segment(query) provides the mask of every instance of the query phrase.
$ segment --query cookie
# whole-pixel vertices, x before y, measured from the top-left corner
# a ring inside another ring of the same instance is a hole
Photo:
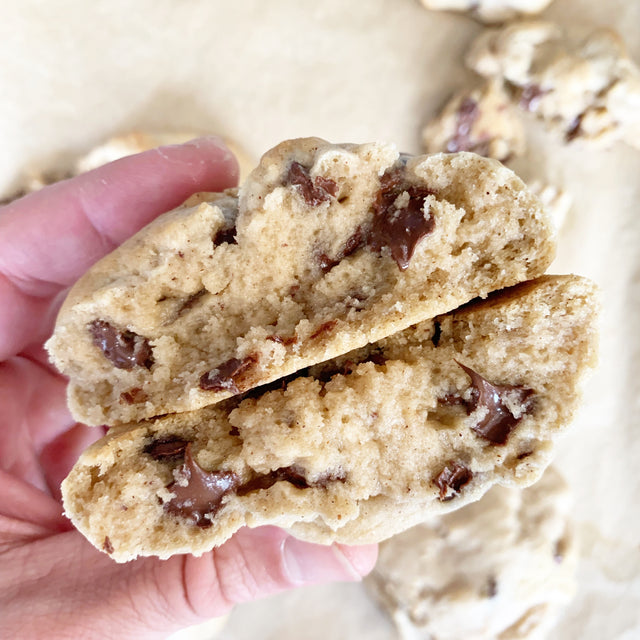
[[[536,485],[525,490],[495,486],[480,501],[438,518],[434,518],[382,543],[376,568],[364,583],[392,617],[403,640],[426,638],[433,640],[531,640],[544,637],[574,593],[577,550],[568,516],[569,498],[568,487],[558,472],[551,466]]]
[[[62,486],[65,511],[78,529],[96,546],[121,562],[143,555],[200,554],[225,541],[242,526],[276,525],[312,542],[356,544],[383,540],[424,520],[425,516],[451,511],[480,498],[492,485],[526,486],[536,481],[553,456],[554,441],[571,419],[579,400],[579,383],[595,359],[595,286],[577,276],[547,276],[503,291],[331,361],[249,393],[200,410],[114,428],[82,455]]]
[[[478,297],[543,273],[554,255],[553,227],[539,202],[510,170],[491,160],[468,153],[407,157],[388,144],[336,145],[314,138],[284,142],[266,154],[239,191],[192,196],[182,207],[159,218],[98,263],[73,288],[59,313],[54,334],[46,345],[54,363],[70,379],[68,401],[76,420],[89,424],[114,424],[200,408],[377,340]]]
[[[504,162],[521,155],[525,149],[525,133],[520,114],[499,81],[489,81],[482,86],[471,90],[463,90],[454,95],[445,106],[438,117],[430,121],[422,131],[423,148],[427,153],[469,151]]]
[[[552,220],[557,231],[562,230],[573,204],[573,200],[571,194],[556,185],[548,184],[538,180],[527,183],[531,191],[537,196]]]
[[[483,22],[490,23],[502,22],[516,18],[530,16],[540,13],[550,4],[552,0],[420,0],[427,9],[467,12],[473,17]]]
[[[629,57],[622,41],[616,33],[608,29],[598,29],[580,41],[574,41],[560,26],[547,22],[523,22],[500,29],[487,30],[475,41],[466,57],[468,66],[483,76],[502,79],[509,85],[514,99],[522,109],[533,113],[561,135],[567,143],[579,140],[605,146],[619,139],[640,149],[640,69]]]

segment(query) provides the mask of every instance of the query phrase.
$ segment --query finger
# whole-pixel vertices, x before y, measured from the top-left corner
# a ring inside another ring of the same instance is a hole
[[[355,548],[345,554],[344,547],[322,547],[297,541],[293,551],[288,548],[290,536],[272,526],[251,530],[244,529],[223,546],[199,558],[178,556],[164,562],[147,558],[119,566],[94,549],[75,531],[36,541],[5,559],[3,570],[13,584],[11,606],[5,611],[6,629],[18,628],[29,637],[40,637],[45,629],[51,637],[84,637],[88,620],[99,638],[107,629],[116,631],[119,639],[164,638],[173,631],[228,612],[234,603],[266,596],[292,587],[328,580],[355,580],[371,565],[375,554],[374,547],[362,548],[361,558]],[[291,553],[295,554],[297,566],[306,567],[301,573],[291,574],[287,556]],[[318,562],[328,565],[323,570],[317,567]]]
[[[158,148],[119,160],[72,179],[55,184],[11,203],[0,209],[0,336],[6,336],[0,347],[0,361],[17,352],[16,347],[25,345],[25,339],[37,333],[47,303],[57,293],[74,282],[92,264],[160,214],[177,206],[194,192],[204,190],[218,191],[237,183],[238,165],[232,154],[217,137],[207,137],[181,145]]]

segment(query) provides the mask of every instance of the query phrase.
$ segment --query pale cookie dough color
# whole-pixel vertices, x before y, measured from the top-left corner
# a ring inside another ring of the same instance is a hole
[[[567,485],[555,469],[549,468],[538,483],[527,489],[494,487],[479,501],[450,514],[434,518],[384,542],[381,546],[377,565],[365,583],[392,617],[403,640],[431,639],[436,640],[542,640],[574,593],[577,552],[567,515],[570,498]]]
[[[520,17],[532,16],[541,12],[550,4],[552,0],[420,0],[427,9],[438,10],[446,10],[464,12],[469,12],[471,16],[483,22],[494,23],[510,20]]]
[[[312,138],[285,142],[268,152],[238,192],[195,195],[180,208],[159,218],[97,264],[74,286],[59,314],[54,334],[46,345],[55,364],[70,380],[67,397],[75,418],[88,424],[113,424],[202,407],[380,339],[427,318],[451,310],[473,298],[544,273],[555,252],[551,222],[540,204],[518,177],[497,162],[468,153],[407,157],[388,144],[336,145]]]
[[[500,292],[337,359],[248,394],[200,410],[114,428],[83,454],[62,486],[65,511],[79,530],[97,547],[121,562],[143,555],[167,556],[186,552],[200,554],[225,541],[242,526],[277,525],[310,542],[351,544],[380,541],[423,521],[426,516],[451,511],[480,498],[492,485],[527,486],[536,481],[553,456],[555,439],[567,427],[578,404],[580,382],[596,359],[595,285],[575,276],[547,276]]]
[[[564,137],[565,142],[580,140],[606,145],[618,140],[640,148],[640,69],[628,56],[624,44],[616,33],[607,29],[596,30],[581,41],[575,41],[556,24],[545,22],[523,22],[500,29],[489,30],[479,36],[467,55],[467,66],[484,76],[502,79],[510,86],[513,96],[522,109],[532,112]]]
[[[509,93],[504,90],[500,81],[488,81],[484,86],[471,90],[462,91],[453,96],[445,106],[439,116],[429,122],[422,132],[423,146],[426,153],[469,151],[504,162],[523,154],[525,147],[525,133],[520,114],[512,102]]]

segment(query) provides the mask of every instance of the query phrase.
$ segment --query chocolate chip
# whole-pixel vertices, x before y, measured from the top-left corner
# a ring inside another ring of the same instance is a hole
[[[459,494],[461,488],[471,481],[473,475],[471,471],[462,464],[454,461],[450,461],[445,466],[441,472],[433,479],[433,483],[439,488],[439,500],[442,502],[449,501]]]
[[[469,403],[472,411],[481,408],[486,408],[486,414],[472,429],[480,436],[497,445],[504,445],[510,434],[520,421],[526,411],[530,409],[534,391],[522,386],[496,385],[488,381],[475,371],[456,361],[459,366],[471,377],[473,389],[472,399]],[[504,402],[505,395],[511,395],[519,403],[523,405],[523,414],[516,418]]]
[[[193,308],[203,296],[207,293],[207,289],[203,289],[188,297],[183,303],[178,310],[176,314],[178,316],[182,315],[184,312],[189,310]]]
[[[355,251],[364,246],[365,242],[364,232],[361,226],[358,226],[352,235],[347,240],[344,246],[335,258],[331,258],[325,253],[320,253],[317,257],[319,265],[324,274],[326,273],[338,264],[345,258],[354,253]]]
[[[155,440],[144,447],[143,452],[149,455],[155,460],[162,460],[179,458],[184,456],[185,450],[190,441],[181,438],[177,436],[167,436],[167,437]]]
[[[461,103],[456,113],[456,129],[454,134],[447,144],[446,150],[451,153],[462,151],[473,151],[476,144],[472,142],[470,136],[472,127],[480,113],[477,101],[467,96]]]
[[[228,433],[231,436],[236,436],[236,437],[240,435],[240,433],[237,427],[233,426],[232,427]]]
[[[335,181],[318,175],[313,182],[309,174],[309,170],[297,162],[292,162],[286,177],[286,183],[298,187],[306,203],[311,206],[317,206],[333,197],[337,194],[338,187]]]
[[[309,337],[310,340],[317,338],[326,333],[330,332],[337,324],[337,320],[334,319],[326,322],[320,325]]]
[[[93,339],[93,344],[99,348],[107,359],[117,368],[129,370],[136,366],[141,366],[150,369],[154,361],[152,354],[152,349],[147,339],[129,330],[120,331],[106,321],[95,320],[88,326]]]
[[[147,401],[148,397],[147,393],[143,389],[138,387],[134,387],[128,391],[120,393],[120,401],[130,405],[145,402]]]
[[[300,489],[313,488],[319,487],[326,488],[329,483],[337,481],[344,482],[346,479],[346,475],[342,473],[337,473],[327,472],[318,478],[315,482],[309,483],[305,476],[305,470],[296,465],[287,467],[279,468],[266,474],[261,474],[257,475],[239,487],[237,491],[237,495],[244,496],[255,491],[264,490],[269,488],[278,482],[285,481]]]
[[[289,346],[297,343],[298,339],[297,336],[284,337],[277,335],[268,335],[266,339],[277,343],[285,346]]]
[[[524,86],[521,91],[519,99],[519,106],[526,111],[533,112],[538,108],[541,98],[549,92],[544,90],[537,84],[530,84]]]
[[[381,179],[381,186],[373,206],[374,212],[372,225],[367,238],[367,244],[373,250],[378,252],[387,246],[395,262],[402,272],[407,269],[416,247],[421,239],[433,231],[435,224],[433,216],[425,217],[423,210],[425,197],[434,193],[429,188],[409,184],[405,178],[405,167],[396,167],[385,172]]]
[[[206,472],[198,464],[192,456],[191,443],[188,443],[185,450],[185,461],[179,473],[187,483],[185,487],[175,481],[166,488],[176,495],[164,506],[168,512],[186,519],[199,527],[206,528],[213,524],[209,516],[215,515],[219,509],[224,496],[234,491],[241,484],[237,475],[231,471],[216,471]]]
[[[235,235],[237,230],[234,225],[234,227],[227,228],[219,230],[213,240],[214,247],[220,245],[224,243],[233,244],[238,244]]]
[[[200,381],[200,389],[207,390],[223,391],[228,390],[235,394],[240,392],[238,385],[239,380],[245,372],[253,366],[258,360],[257,355],[250,355],[242,359],[232,358],[222,363],[216,368],[209,371],[201,376]]]
[[[441,336],[442,331],[440,322],[436,321],[434,321],[434,332],[431,338],[432,343],[436,348],[439,344],[439,343]]]
[[[107,554],[111,554],[114,552],[114,548],[108,536],[105,536],[102,548]]]

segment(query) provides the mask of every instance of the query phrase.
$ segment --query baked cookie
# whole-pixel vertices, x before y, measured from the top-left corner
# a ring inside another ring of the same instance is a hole
[[[497,293],[452,312],[274,384],[200,410],[114,428],[84,453],[62,485],[65,511],[78,529],[97,547],[121,562],[143,555],[200,554],[225,541],[242,526],[277,525],[304,539],[327,544],[335,541],[350,544],[379,541],[415,525],[429,515],[451,511],[480,498],[492,485],[526,486],[536,481],[552,458],[555,440],[571,419],[579,400],[579,383],[596,358],[594,284],[576,276],[546,276]]]
[[[548,184],[538,180],[528,183],[529,188],[538,198],[547,211],[557,231],[560,231],[564,225],[573,204],[573,200],[571,194],[556,185]]]
[[[520,17],[531,16],[542,12],[553,0],[420,0],[427,9],[438,10],[445,10],[465,12],[469,12],[471,16],[485,23],[496,23],[511,20]]]
[[[93,267],[72,289],[58,316],[55,333],[46,345],[55,365],[70,378],[68,400],[75,418],[89,424],[113,424],[202,407],[385,337],[419,321],[450,310],[471,299],[544,273],[553,256],[552,226],[540,204],[513,173],[496,162],[468,153],[414,157],[400,155],[394,146],[382,144],[334,145],[316,138],[286,141],[267,153],[239,191],[194,196],[176,210],[160,217]]]
[[[468,66],[483,76],[503,79],[510,87],[514,98],[522,108],[535,114],[550,127],[560,132],[566,141],[583,140],[604,145],[621,140],[640,149],[640,69],[628,56],[624,44],[616,33],[607,29],[598,29],[581,41],[575,42],[557,25],[547,22],[524,22],[499,29],[488,30],[475,41],[466,57]]]
[[[565,482],[555,469],[549,468],[537,484],[525,490],[495,486],[479,501],[452,513],[428,521],[382,543],[376,568],[364,582],[392,617],[403,640],[426,638],[433,640],[526,640],[545,637],[564,605],[569,602],[574,592],[577,551],[568,518],[569,492]]]
[[[525,133],[520,114],[499,81],[489,81],[482,86],[471,90],[463,90],[454,95],[445,106],[439,116],[429,122],[422,132],[423,146],[427,153],[469,151],[504,162],[523,154],[525,147]]]

